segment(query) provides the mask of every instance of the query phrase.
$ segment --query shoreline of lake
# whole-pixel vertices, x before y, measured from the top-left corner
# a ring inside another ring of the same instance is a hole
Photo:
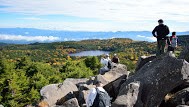
[[[89,51],[83,51],[75,53],[72,53],[68,55],[70,56],[99,56],[105,54],[109,54],[111,51],[95,50],[91,50]]]

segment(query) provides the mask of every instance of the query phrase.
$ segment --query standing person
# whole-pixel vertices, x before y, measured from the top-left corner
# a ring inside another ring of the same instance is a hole
[[[165,53],[165,47],[166,41],[166,37],[169,33],[170,32],[168,26],[163,24],[163,20],[161,19],[158,20],[159,25],[155,27],[153,31],[152,32],[153,36],[157,38],[157,56],[158,56]]]
[[[176,32],[172,32],[172,36],[170,38],[170,42],[169,51],[170,51],[174,52],[177,46],[177,41],[178,39],[176,35]]]
[[[102,85],[101,81],[97,81],[96,84],[96,88],[92,88],[89,93],[87,97],[86,102],[87,107],[110,107],[111,103],[110,104],[111,100],[110,102],[111,99],[107,92],[103,89],[103,83]]]
[[[113,56],[112,61],[113,62],[117,64],[119,63],[119,59],[117,55],[118,54],[114,54],[114,58]]]

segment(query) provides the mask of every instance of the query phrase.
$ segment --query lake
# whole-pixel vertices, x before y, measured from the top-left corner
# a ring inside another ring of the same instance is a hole
[[[76,53],[72,53],[68,55],[73,56],[97,56],[105,54],[109,54],[110,52],[111,51],[106,51],[96,50],[92,50],[90,51],[83,51]]]

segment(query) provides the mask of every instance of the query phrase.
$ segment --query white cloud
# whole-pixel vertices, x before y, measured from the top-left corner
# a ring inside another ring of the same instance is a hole
[[[19,0],[0,0],[1,4],[1,5],[8,6],[10,7],[0,9],[1,11],[12,12],[13,12],[36,15],[54,15],[61,14],[65,15],[81,17],[90,18],[94,18],[106,20],[123,21],[135,21],[152,20],[156,20],[159,18],[163,18],[171,20],[183,20],[181,21],[189,20],[189,8],[188,10],[189,1],[187,0],[152,0],[141,0],[143,1],[137,0],[84,0],[35,0],[31,1],[25,0],[17,1]]]
[[[146,37],[148,40],[153,42],[157,40],[155,37]]]
[[[23,17],[25,18],[20,18],[18,19],[29,20],[36,21],[43,20],[43,19],[35,17]]]
[[[138,35],[137,36],[137,37],[144,38],[146,36]]]
[[[153,36],[151,37],[141,35],[137,35],[138,38],[143,38],[143,40],[152,41],[150,42],[155,42],[157,39],[154,37]]]
[[[21,40],[26,41],[32,42],[31,41],[46,42],[50,42],[60,40],[58,37],[48,36],[28,36],[16,35],[12,35],[0,34],[0,40],[6,40],[19,41],[23,41]]]
[[[87,18],[98,19],[104,21],[112,21],[116,23],[128,24],[126,25],[120,25],[126,29],[123,30],[132,29],[139,29],[145,30],[149,29],[151,30],[157,22],[158,19],[161,18],[165,19],[167,21],[171,20],[170,21],[183,23],[185,22],[189,23],[189,7],[188,9],[189,1],[187,0],[132,0],[34,0],[30,1],[26,0],[0,0],[0,5],[4,6],[8,6],[5,8],[0,8],[0,11],[7,12],[20,13],[22,14],[38,16],[43,15],[65,15],[78,17],[83,18]],[[78,29],[90,29],[94,30],[95,28],[93,26],[98,25],[94,23],[96,22],[90,22],[92,26],[76,25],[76,26],[71,25],[74,30],[74,27]],[[111,24],[110,28],[107,23],[103,24],[105,22],[101,22],[102,26],[98,26],[98,28],[107,29],[114,29],[118,30],[119,28],[124,29],[118,26],[112,26],[115,24]],[[27,17],[23,19],[34,20],[42,20],[39,18],[35,17],[27,18]],[[186,24],[184,28],[188,28],[189,26],[187,25]],[[67,23],[67,29],[70,25]],[[53,27],[57,27],[57,25],[53,25]],[[151,22],[153,21],[154,23]],[[144,24],[139,24],[142,23]]]

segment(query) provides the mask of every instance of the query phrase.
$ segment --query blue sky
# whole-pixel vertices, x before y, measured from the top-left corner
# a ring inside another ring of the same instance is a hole
[[[164,19],[165,23],[169,26],[171,31],[188,31],[189,25],[189,0],[0,0],[0,28],[14,27],[37,28],[42,29],[63,30],[86,31],[143,31],[143,30],[147,31],[151,31],[157,24],[157,20],[161,18]]]

